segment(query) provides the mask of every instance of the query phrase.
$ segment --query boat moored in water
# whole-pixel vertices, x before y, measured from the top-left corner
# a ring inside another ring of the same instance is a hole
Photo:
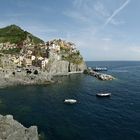
[[[66,99],[65,98],[64,103],[72,104],[77,103],[77,100],[73,99]]]
[[[97,93],[96,96],[101,97],[110,97],[111,95],[111,93]]]
[[[94,67],[96,68],[92,68],[92,70],[97,71],[107,71],[108,70],[107,67]]]

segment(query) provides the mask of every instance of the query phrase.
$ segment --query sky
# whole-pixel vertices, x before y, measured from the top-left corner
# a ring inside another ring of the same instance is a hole
[[[0,28],[4,27],[11,24],[15,24],[37,36],[46,41],[54,39],[62,39],[73,42],[76,44],[77,49],[79,49],[85,60],[95,61],[108,60],[140,60],[140,15],[139,17],[140,9],[140,0],[0,0]]]

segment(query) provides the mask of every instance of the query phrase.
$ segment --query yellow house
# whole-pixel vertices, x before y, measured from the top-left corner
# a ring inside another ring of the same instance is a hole
[[[32,60],[28,58],[25,58],[23,61],[23,65],[27,67],[30,66],[32,66]]]

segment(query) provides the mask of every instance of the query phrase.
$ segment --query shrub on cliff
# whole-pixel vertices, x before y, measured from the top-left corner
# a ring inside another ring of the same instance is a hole
[[[83,62],[83,59],[80,54],[79,51],[75,53],[66,54],[68,55],[64,56],[63,54],[62,59],[74,64],[79,64]]]
[[[85,69],[83,73],[85,74],[89,74],[91,72],[87,69]]]
[[[12,48],[14,49],[2,50],[1,51],[2,53],[7,54],[16,54],[20,52],[21,48]]]

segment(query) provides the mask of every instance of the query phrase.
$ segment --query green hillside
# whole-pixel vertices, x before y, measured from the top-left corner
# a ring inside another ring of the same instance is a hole
[[[0,29],[0,43],[3,43],[8,42],[17,44],[22,43],[25,39],[26,41],[26,39],[28,35],[28,39],[29,37],[31,41],[32,42],[36,44],[43,43],[43,40],[40,39],[34,36],[28,32],[23,30],[19,27],[15,25],[11,25]]]

